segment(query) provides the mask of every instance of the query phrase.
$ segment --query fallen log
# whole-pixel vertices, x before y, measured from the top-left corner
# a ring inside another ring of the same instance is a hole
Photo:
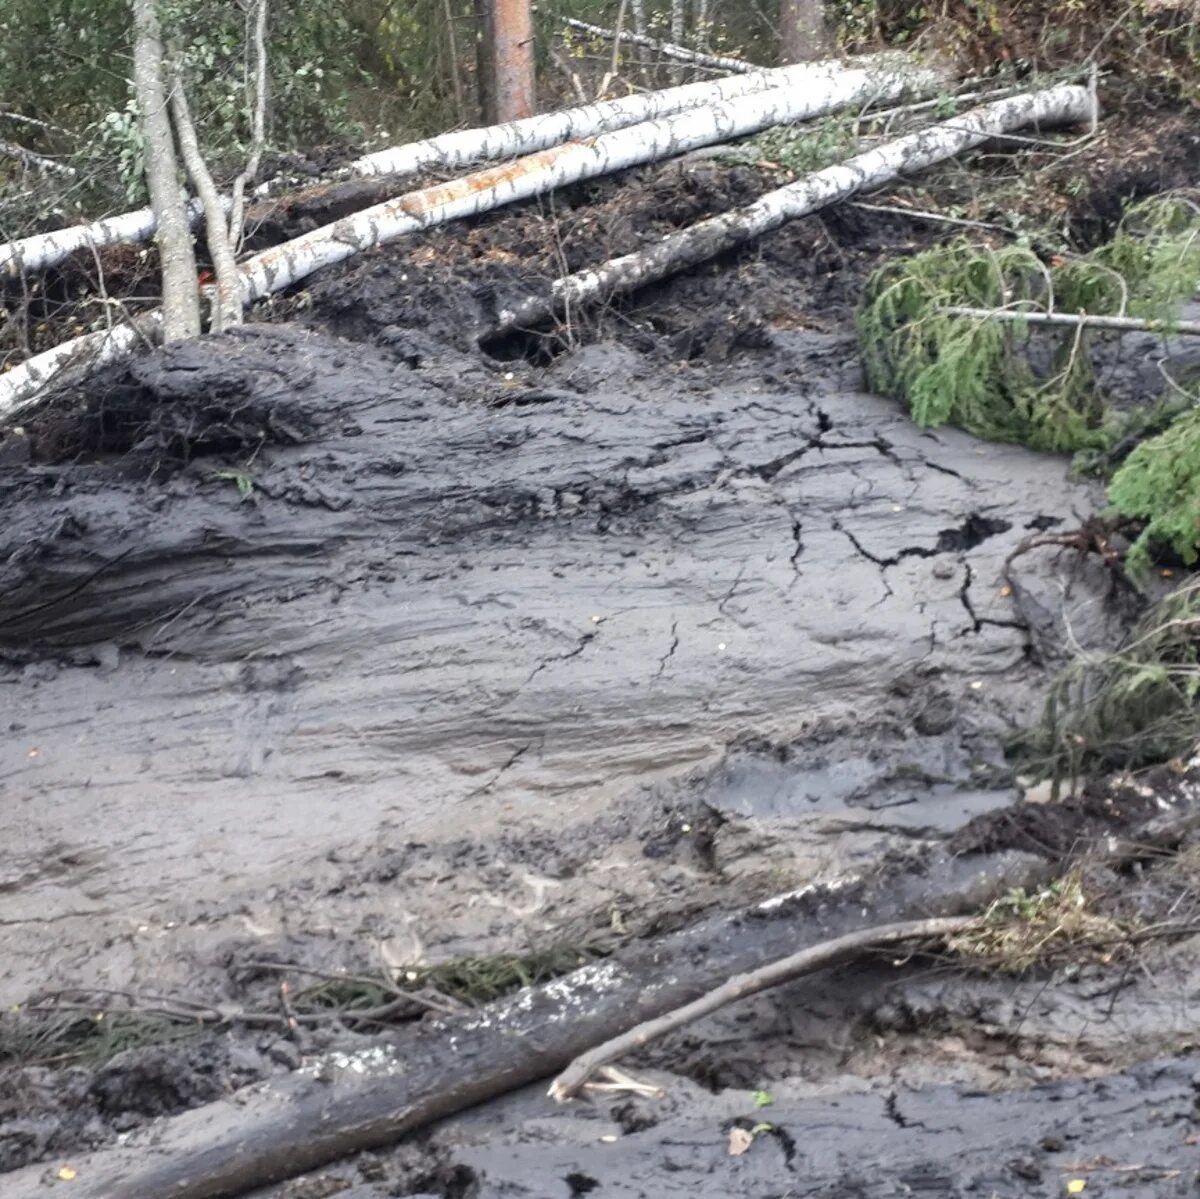
[[[680,45],[640,33],[607,29],[573,18],[562,18],[562,25],[607,40],[617,40],[651,49],[663,57],[698,66],[733,72],[752,72],[757,69],[754,65],[739,59],[691,50]]]
[[[356,159],[334,178],[387,175],[408,176],[429,168],[453,169],[463,165],[521,156],[575,138],[597,135],[706,104],[718,103],[778,86],[800,86],[826,72],[840,69],[876,69],[889,62],[899,71],[913,60],[894,55],[879,55],[850,61],[842,68],[835,62],[812,63],[777,69],[763,69],[731,77],[570,108],[504,124],[454,132],[373,153]],[[114,244],[134,243],[150,239],[156,228],[153,211],[148,207],[129,213],[0,244],[0,276],[32,272],[53,266],[78,250]],[[192,225],[199,224],[203,210],[199,201],[194,199],[187,210]],[[252,194],[261,200],[279,187],[268,182],[256,188]]]
[[[486,341],[520,329],[534,329],[568,308],[601,302],[677,273],[837,201],[954,156],[989,139],[1027,125],[1055,125],[1079,123],[1094,119],[1094,98],[1086,87],[1062,85],[1042,91],[1005,98],[890,142],[765,194],[751,205],[703,221],[668,236],[652,246],[557,280],[548,295],[534,296],[499,313],[495,323],[480,339]]]
[[[573,142],[459,179],[419,190],[377,205],[255,255],[240,266],[242,302],[248,304],[289,287],[315,271],[339,263],[350,256],[417,231],[547,193],[559,187],[686,152],[697,147],[742,136],[775,125],[808,118],[847,105],[892,98],[911,90],[934,90],[944,82],[944,73],[934,68],[911,70],[847,68],[827,64],[810,72],[804,85],[778,87],[648,122],[582,142]],[[8,420],[33,405],[46,382],[62,364],[77,362],[97,345],[91,333],[82,352],[71,341],[30,359],[0,377],[0,421]],[[119,345],[102,342],[106,361],[116,358],[136,344],[123,336]]]
[[[16,1171],[2,1177],[5,1199],[31,1199],[59,1189],[77,1199],[221,1199],[301,1173],[362,1150],[387,1144],[429,1123],[557,1072],[591,1046],[626,1029],[632,1018],[649,1018],[692,1001],[728,978],[795,951],[893,919],[923,919],[970,914],[1015,886],[1038,886],[1053,876],[1054,864],[1031,855],[1008,853],[971,857],[937,851],[865,878],[844,878],[787,895],[626,951],[462,1017],[439,1020],[351,1055],[335,1054],[286,1077],[151,1126],[95,1153]],[[56,1180],[65,1165],[72,1172],[69,1186]]]

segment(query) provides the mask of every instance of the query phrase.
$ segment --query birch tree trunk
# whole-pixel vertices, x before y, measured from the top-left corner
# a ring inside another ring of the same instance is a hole
[[[452,169],[466,164],[519,156],[555,145],[569,139],[606,133],[703,104],[715,103],[778,86],[803,86],[810,78],[808,71],[816,69],[819,77],[836,64],[805,64],[791,68],[748,71],[746,64],[724,59],[742,73],[736,76],[575,107],[507,124],[454,132],[374,153],[353,161],[346,170],[350,176],[410,175],[430,167]],[[0,245],[0,274],[14,275],[48,268],[80,249],[146,240],[156,229],[153,209],[146,209]],[[893,53],[850,60],[843,69],[892,70],[899,72],[918,65],[914,60]],[[203,207],[195,200],[188,207],[189,222],[196,223]],[[255,194],[266,194],[264,185]]]
[[[163,339],[170,341],[200,334],[200,312],[196,265],[183,193],[178,180],[178,171],[163,79],[163,48],[155,0],[132,0],[134,31],[134,79],[144,143],[146,180],[157,227],[156,237],[160,251],[163,297]]]
[[[823,0],[780,0],[780,22],[781,64],[792,64],[816,59],[826,52],[828,41]]]
[[[249,303],[294,284],[315,271],[342,261],[354,254],[420,230],[533,197],[570,184],[748,134],[776,124],[806,119],[843,106],[896,98],[907,91],[934,92],[944,85],[944,71],[932,68],[913,68],[907,60],[898,72],[893,61],[876,62],[873,69],[848,69],[837,64],[812,64],[800,70],[799,83],[742,96],[580,142],[571,142],[486,171],[417,191],[369,208],[254,256],[240,267],[243,303]],[[79,362],[74,341],[32,358],[0,378],[0,422],[29,407],[31,398],[60,364]],[[98,345],[91,334],[89,348]]]
[[[216,284],[210,321],[212,332],[219,332],[242,323],[243,309],[240,296],[238,269],[223,204],[198,142],[187,99],[182,69],[176,63],[172,73],[170,104],[178,144],[189,176],[203,206],[207,246],[214,265]]]
[[[556,281],[549,297],[535,297],[500,313],[487,337],[536,326],[564,310],[611,299],[681,271],[827,205],[894,179],[901,172],[914,172],[951,157],[1004,132],[1028,125],[1058,125],[1087,122],[1094,116],[1094,98],[1084,86],[1062,85],[1039,92],[1006,98],[893,141],[770,192],[749,206],[700,222],[667,237],[647,248]]]
[[[421,229],[550,192],[556,188],[753,133],[771,126],[805,119],[848,105],[895,98],[910,90],[932,91],[943,85],[943,73],[931,68],[904,71],[847,69],[831,63],[822,69],[810,65],[801,85],[776,88],[678,114],[582,142],[571,142],[507,164],[418,191],[373,207],[255,256],[242,266],[244,300],[250,302],[291,285],[317,270],[335,264],[356,253]]]

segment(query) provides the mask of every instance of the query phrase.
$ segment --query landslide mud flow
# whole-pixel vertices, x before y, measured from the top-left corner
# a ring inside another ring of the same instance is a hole
[[[488,286],[472,290],[432,265],[438,239],[375,257],[289,301],[268,324],[154,353],[82,384],[0,447],[0,683],[5,731],[0,753],[7,836],[0,852],[1,1002],[64,987],[228,996],[235,962],[250,957],[385,966],[534,944],[608,924],[634,934],[831,875],[903,845],[942,837],[1018,796],[1001,755],[1004,736],[1033,715],[1066,629],[1083,645],[1113,640],[1129,614],[1105,570],[1045,548],[1008,559],[1033,534],[1077,525],[1104,500],[1055,458],[916,427],[892,404],[862,392],[847,317],[868,251],[811,224],[778,233],[757,251],[665,288],[596,327],[586,343],[499,361],[470,348],[469,329],[512,269],[501,251],[486,251]],[[1013,1126],[1011,1157],[1028,1156],[1043,1103],[1078,1104],[1080,1152],[1147,1104],[1183,1111],[1192,1092],[1184,1064],[1048,1092],[976,1100],[968,1114],[951,1091],[933,1091],[897,1116],[874,1095],[795,1099],[749,1156],[727,1156],[728,1126],[745,1102],[681,1088],[622,1161],[588,1114],[537,1116],[545,1102],[523,1095],[417,1147],[405,1194],[658,1194],[671,1171],[697,1193],[686,1163],[700,1139],[717,1157],[699,1194],[893,1194],[878,1181],[854,1183],[850,1141],[878,1137],[908,1186],[950,1196],[974,1163],[945,1181],[930,1164]],[[76,1104],[43,1075],[22,1082],[47,1123],[8,1142],[13,1165],[63,1144],[98,1142],[131,1121],[206,1098],[205,1087],[139,1109],[133,1084],[105,1115],[90,1081]],[[219,1090],[291,1063],[258,1041],[192,1070]],[[762,1183],[816,1136],[828,1142],[809,1182]],[[355,1173],[353,1194],[388,1193]],[[632,222],[617,204],[596,219]]]

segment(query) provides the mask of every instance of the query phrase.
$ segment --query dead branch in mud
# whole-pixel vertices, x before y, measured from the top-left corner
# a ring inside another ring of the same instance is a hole
[[[836,879],[730,915],[717,916],[654,943],[630,946],[611,957],[462,1016],[425,1022],[406,1037],[381,1041],[353,1055],[334,1055],[289,1076],[154,1125],[148,1141],[131,1140],[70,1161],[77,1174],[70,1189],[77,1199],[219,1199],[286,1178],[368,1148],[385,1145],[424,1125],[562,1070],[587,1049],[624,1031],[632,1013],[654,1016],[690,1003],[729,978],[791,953],[871,927],[881,916],[907,920],[963,916],[979,910],[1014,886],[1040,886],[1055,874],[1055,863],[1029,855],[1006,853],[973,857],[937,852],[883,869],[869,878]],[[31,1199],[42,1194],[45,1164],[5,1175],[4,1199]]]
[[[702,221],[643,249],[555,281],[549,296],[536,296],[499,313],[493,326],[482,334],[481,341],[492,340],[518,329],[535,329],[567,307],[600,302],[677,273],[827,205],[911,171],[919,170],[1023,125],[1033,123],[1057,124],[1085,121],[1091,116],[1093,99],[1085,87],[1062,85],[1040,92],[1006,98],[893,141],[768,193],[751,205]]]
[[[1133,331],[1169,335],[1200,336],[1200,322],[1190,321],[1169,322],[1139,318],[1078,313],[1028,311],[1017,309],[993,309],[954,305],[937,309],[940,314],[980,320],[994,320],[1084,329],[1089,328],[1121,332]]]
[[[682,46],[642,34],[604,28],[573,18],[562,18],[562,24],[593,36],[612,41],[621,39],[631,44],[651,49],[663,56],[680,62],[717,70],[737,72],[750,72],[760,69],[754,64],[730,57],[714,55],[688,49]]]
[[[875,949],[905,941],[941,938],[973,928],[978,921],[974,916],[912,921],[869,928],[815,945],[747,973],[734,976],[691,1003],[640,1024],[579,1056],[550,1086],[548,1094],[559,1103],[565,1103],[582,1089],[596,1070],[738,1000],[826,968],[843,963]]]

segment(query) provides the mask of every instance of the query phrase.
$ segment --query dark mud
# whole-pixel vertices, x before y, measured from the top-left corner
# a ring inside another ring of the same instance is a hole
[[[625,194],[606,184],[370,256],[259,313],[262,322],[234,335],[156,353],[82,384],[0,448],[1,781],[8,837],[0,853],[1,1001],[61,988],[129,990],[261,1003],[269,988],[245,963],[260,958],[366,971],[501,949],[645,936],[947,836],[1020,798],[1002,744],[1032,714],[1064,642],[1111,645],[1135,604],[1102,565],[1047,546],[1008,560],[1033,532],[1074,527],[1103,503],[1099,489],[1069,480],[1063,461],[912,426],[894,405],[862,393],[847,321],[866,270],[911,235],[849,209],[807,222],[551,338],[478,351],[472,339],[494,305],[552,275],[754,195],[762,176],[704,166],[653,173]],[[789,1166],[783,1131],[729,1159],[727,1121],[744,1115],[745,1095],[705,1095],[682,1083],[621,1160],[588,1116],[546,1115],[543,1101],[523,1095],[354,1176],[362,1192],[410,1194],[658,1193],[669,1175],[698,1193],[886,1194],[881,1181],[858,1182],[842,1133],[808,1150],[830,1106],[804,1097],[769,1119],[804,1148]],[[943,1037],[961,1036],[973,1009],[911,994],[905,1026],[892,996],[858,1008],[834,991],[821,1033],[786,1028],[788,997],[766,1000],[767,1030],[747,1040],[744,1017],[676,1044],[667,1066],[727,1087],[795,1078],[819,1058],[832,1089],[878,1087],[945,1015]],[[945,1135],[961,1093],[939,1090],[911,1101],[936,1108],[918,1139],[872,1095],[836,1100],[861,1135],[896,1137],[896,1176],[954,1195],[1001,1163],[969,1160],[945,1186],[926,1163],[977,1144],[994,1118],[1055,1188],[1063,1155],[1037,1147],[1038,1112],[1060,1097],[1074,1104],[1080,1154],[1154,1094],[1173,1112],[1191,1092],[1185,1065],[1116,1075],[1110,1086],[989,1099]],[[63,1085],[20,1076],[40,1097],[3,1116],[8,1165],[103,1139],[154,1113],[138,1106],[155,1054],[172,1053],[184,1078],[205,1076],[185,1055],[214,1053],[213,1087],[285,1069],[293,1052],[267,1037],[128,1051],[103,1108],[92,1070]],[[977,1064],[976,1082],[1006,1081],[1006,1048],[942,1053],[914,1082],[957,1079],[951,1060]],[[856,1062],[818,1050],[872,1021],[885,1043]],[[1050,1078],[1072,1072],[1046,1030],[1031,1041]],[[1173,1169],[1181,1125],[1164,1120],[1153,1163]],[[1172,1053],[1191,1035],[1188,1015],[1155,1045]]]

